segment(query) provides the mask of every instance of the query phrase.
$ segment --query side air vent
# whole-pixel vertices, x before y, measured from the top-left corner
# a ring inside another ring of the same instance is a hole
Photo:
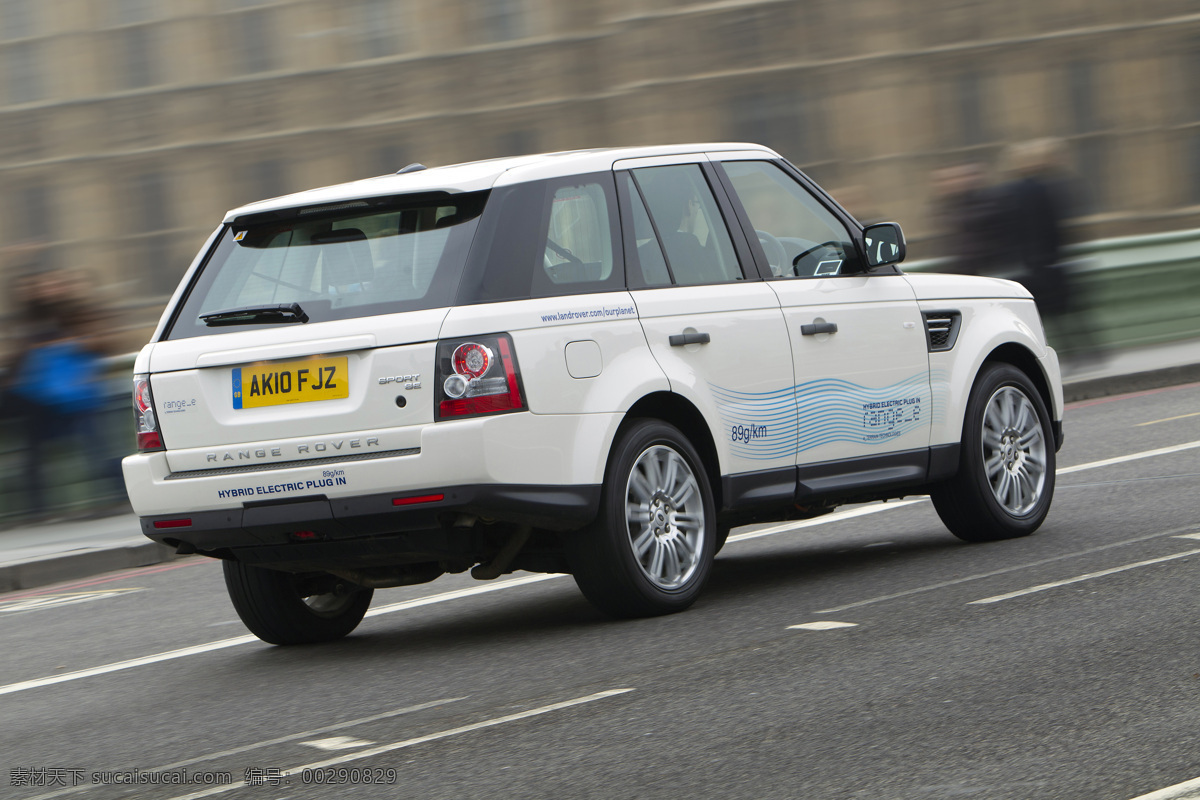
[[[952,350],[958,337],[961,321],[961,313],[957,311],[930,311],[923,312],[929,352],[939,352]]]

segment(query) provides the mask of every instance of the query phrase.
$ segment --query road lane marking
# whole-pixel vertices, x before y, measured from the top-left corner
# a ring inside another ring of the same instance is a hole
[[[818,622],[804,623],[788,626],[788,629],[811,630],[816,631],[838,629],[853,627],[857,627],[858,623],[854,623],[831,621],[820,621]]]
[[[1131,800],[1193,800],[1200,797],[1200,777],[1179,784],[1138,796]]]
[[[1200,412],[1194,412],[1192,413],[1146,422],[1136,424],[1135,427],[1139,427],[1152,425],[1170,421],[1174,421],[1191,417],[1200,416]]]
[[[47,686],[210,652],[259,641],[254,635],[246,635],[58,675],[0,686],[1,695]],[[561,574],[539,574],[445,593],[370,609],[365,616],[370,617],[558,578],[567,577]],[[926,502],[929,498],[922,498],[875,504],[842,512],[836,512],[813,519],[730,536],[728,542],[742,541],[858,517]],[[1057,474],[1062,475],[1200,447],[1200,440],[1179,445],[1058,469]],[[1018,567],[964,578],[816,612],[829,613],[914,594],[1023,568]],[[1050,561],[1087,554],[1095,549],[1054,558]],[[1145,540],[1168,534],[1158,534]],[[1028,566],[1038,566],[1043,561]]]
[[[378,721],[468,699],[464,696],[436,700],[422,703],[297,733],[245,745],[147,769],[139,768],[128,768],[124,771],[137,771],[149,773],[164,773],[206,762],[276,745],[292,742],[312,736]],[[27,800],[47,800],[86,791],[100,787],[107,784],[81,784],[80,786],[63,789],[29,798]]]
[[[1141,482],[1160,482],[1170,480],[1188,480],[1200,478],[1200,473],[1183,474],[1158,475],[1150,477],[1128,478],[1106,481],[1095,481],[1083,483],[1074,483],[1067,485],[1056,485],[1056,490],[1071,490],[1083,488],[1092,488],[1106,486],[1121,486]]]
[[[1200,447],[1200,441],[1193,441],[1187,443],[1121,456],[1064,468],[1056,469],[1056,475],[1060,476],[1077,472],[1148,458],[1180,452]]]
[[[1195,530],[1195,524],[1146,536],[1099,546],[1085,550],[1051,557],[1037,561],[1003,568],[928,585],[921,586],[882,596],[878,596],[815,612],[819,614],[835,613],[949,587],[977,580],[993,577],[1099,552],[1118,547],[1126,546],[1165,537],[1171,537],[1186,531],[1190,532]]]
[[[0,686],[0,695],[67,682],[142,666],[200,654],[248,643],[259,640],[253,634],[222,640],[108,664],[67,673]]]
[[[863,516],[921,503],[928,502],[927,496],[916,499],[895,501],[874,504],[844,511],[835,512],[812,519],[788,523],[767,528],[729,536],[727,542],[733,542],[742,541],[791,531]]]
[[[0,614],[17,613],[54,608],[118,596],[146,590],[143,588],[116,588],[89,592],[70,592],[11,600],[5,599],[0,601]]]
[[[634,691],[633,687],[610,690],[488,720],[384,745],[318,762],[298,766],[283,771],[293,776],[306,770],[318,770],[384,754],[418,745],[537,716]],[[246,784],[228,784],[177,797],[172,800],[196,800],[247,787]]]
[[[569,577],[569,575],[558,573],[539,574],[447,592],[369,609],[365,616],[372,617],[463,598],[554,579]]]
[[[139,578],[153,574],[169,571],[191,566],[206,565],[210,563],[211,559],[199,557],[186,559],[166,565],[158,565],[150,567],[132,568],[122,571],[114,575],[58,584],[22,592],[2,595],[5,601],[25,598],[92,586],[132,578]]]
[[[1099,571],[1073,577],[974,601],[967,603],[973,605],[990,604],[1051,589],[1122,572],[1133,569],[1165,562],[1194,555],[1200,554],[1200,549],[1196,549]]]
[[[1184,534],[1173,537],[1175,538],[1179,538],[1195,540],[1200,540],[1200,533],[1192,533],[1188,534]]]
[[[360,748],[378,744],[377,742],[342,735],[315,740],[299,742],[301,744],[323,750],[330,751],[336,751]]]
[[[261,641],[254,634],[236,637],[178,649],[62,674],[0,686],[0,695],[22,691],[125,670]],[[369,617],[392,613],[411,608],[448,601],[565,576],[557,574],[531,576],[449,592],[383,606],[368,611],[365,615]]]

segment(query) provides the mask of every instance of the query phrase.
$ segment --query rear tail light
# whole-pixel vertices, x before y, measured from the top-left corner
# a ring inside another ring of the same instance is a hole
[[[437,407],[436,416],[437,420],[525,410],[520,373],[511,339],[506,333],[463,340],[439,341],[435,386]]]
[[[137,445],[139,452],[159,451],[165,449],[158,428],[158,423],[152,397],[148,375],[134,375],[133,402],[135,414]]]

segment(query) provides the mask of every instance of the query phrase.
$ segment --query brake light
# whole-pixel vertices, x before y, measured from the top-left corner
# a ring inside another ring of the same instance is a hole
[[[525,410],[519,369],[511,339],[507,333],[490,336],[476,337],[467,341],[442,341],[438,347],[438,368],[435,382],[437,407],[436,419],[456,418]]]
[[[165,449],[158,427],[148,375],[134,375],[133,402],[135,414],[137,446],[139,452],[159,451]]]

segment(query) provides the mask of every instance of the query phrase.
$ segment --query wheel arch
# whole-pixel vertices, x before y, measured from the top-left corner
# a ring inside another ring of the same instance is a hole
[[[982,364],[993,363],[1008,363],[1024,372],[1031,380],[1052,416],[1055,408],[1054,400],[1047,377],[1043,371],[1035,355],[1028,349],[1019,343],[1009,342],[994,348],[985,358]]]
[[[661,391],[648,394],[640,399],[629,408],[621,425],[622,429],[638,419],[658,419],[679,429],[688,439],[701,457],[709,482],[716,508],[721,508],[723,503],[720,461],[715,442],[705,418],[696,406],[679,394]],[[611,447],[607,460],[612,458]]]

